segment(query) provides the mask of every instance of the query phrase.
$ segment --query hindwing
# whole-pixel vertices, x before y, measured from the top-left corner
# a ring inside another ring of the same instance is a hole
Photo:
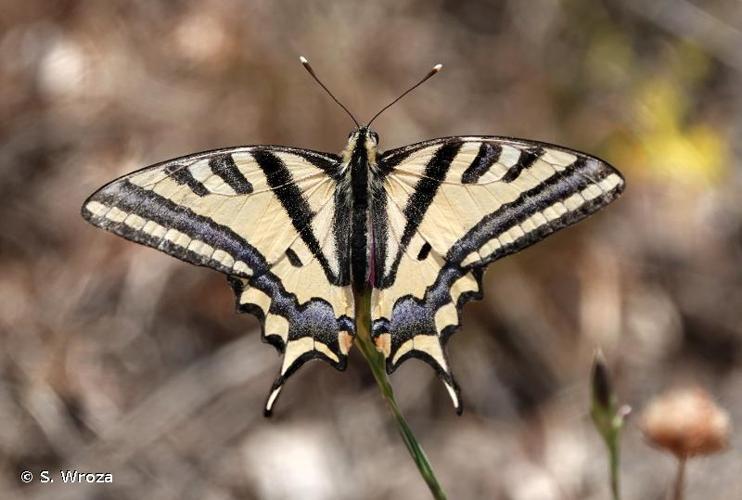
[[[459,390],[452,376],[444,348],[448,338],[459,326],[462,307],[470,299],[481,298],[480,281],[485,267],[497,259],[520,250],[556,231],[580,220],[614,200],[623,191],[624,181],[619,172],[603,161],[588,155],[553,145],[511,138],[467,136],[437,139],[389,151],[382,155],[376,174],[372,210],[374,234],[374,291],[372,299],[372,329],[376,344],[386,355],[388,372],[393,372],[404,360],[414,357],[423,359],[434,367],[445,384],[458,412],[462,409]]]
[[[266,414],[270,412],[286,378],[309,359],[320,358],[339,369],[344,369],[354,332],[353,300],[348,269],[348,249],[344,247],[350,227],[347,209],[336,205],[336,186],[342,167],[338,156],[301,149],[269,146],[249,146],[205,152],[160,163],[117,179],[93,194],[83,205],[82,214],[88,222],[131,240],[157,249],[193,264],[210,267],[228,275],[237,296],[238,310],[256,315],[260,320],[264,339],[284,354],[283,366],[266,403]]]

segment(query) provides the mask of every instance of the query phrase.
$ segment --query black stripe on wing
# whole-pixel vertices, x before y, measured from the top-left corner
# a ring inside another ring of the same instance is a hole
[[[404,215],[407,222],[401,238],[401,245],[406,247],[420,224],[434,198],[441,183],[445,178],[452,162],[461,147],[462,142],[451,142],[438,149],[426,166],[423,175],[417,183],[413,193],[409,198],[404,209]]]
[[[239,170],[231,154],[224,154],[215,156],[209,160],[209,166],[212,172],[218,176],[238,194],[248,194],[253,192],[253,186]]]
[[[328,275],[332,275],[328,261],[323,253],[318,240],[313,231],[311,222],[315,215],[298,187],[293,181],[292,175],[282,160],[268,150],[258,150],[253,152],[253,156],[264,173],[274,194],[290,217],[294,227],[314,256]]]
[[[539,241],[554,232],[581,220],[613,201],[621,194],[624,188],[623,177],[611,166],[593,158],[580,156],[576,161],[559,174],[553,176],[532,189],[524,192],[513,202],[505,204],[494,212],[487,215],[465,235],[453,245],[446,256],[446,261],[453,264],[461,264],[466,257],[493,239],[499,237],[512,228],[520,225],[529,218],[565,201],[571,196],[582,192],[591,186],[595,186],[612,176],[618,176],[622,182],[602,194],[582,204],[576,209],[568,210],[560,216],[530,231],[522,231],[523,235],[502,246],[495,252],[474,263],[475,266],[484,266],[500,258],[521,250]]]
[[[467,184],[476,183],[481,176],[488,172],[492,165],[498,161],[502,150],[501,146],[488,142],[482,142],[477,155],[471,164],[462,175],[462,183]]]
[[[207,266],[228,274],[248,276],[268,271],[268,265],[261,253],[228,227],[215,223],[212,219],[196,214],[191,210],[151,191],[131,183],[125,179],[107,185],[89,198],[83,206],[82,215],[89,223],[110,231],[129,240],[162,250],[175,257],[195,265]],[[118,210],[128,215],[133,214],[143,219],[146,224],[156,224],[167,231],[174,230],[187,236],[192,240],[198,240],[226,253],[235,261],[244,262],[249,269],[250,273],[242,273],[215,260],[189,250],[190,243],[184,246],[165,239],[163,231],[152,233],[129,225],[124,222],[97,215],[88,208],[91,202],[97,202],[111,210]]]
[[[209,194],[209,190],[199,181],[192,175],[187,165],[176,163],[171,163],[165,167],[164,171],[179,184],[188,186],[197,196],[202,197]]]
[[[376,288],[383,288],[393,283],[396,278],[396,272],[401,259],[406,252],[412,238],[416,232],[436,194],[441,183],[445,180],[452,162],[458,153],[462,145],[462,141],[452,141],[439,148],[428,162],[421,177],[418,181],[403,210],[406,223],[399,242],[399,247],[393,263],[387,274],[383,276],[377,275],[375,282]],[[382,207],[387,205],[385,192],[375,200],[374,210],[378,211]],[[376,250],[384,257],[389,250],[381,238],[376,238],[377,242],[382,243],[377,246]],[[376,221],[377,230],[387,231],[386,221]],[[379,186],[380,182],[374,182],[374,186]],[[380,265],[385,261],[377,259]],[[374,215],[374,217],[384,217]],[[383,270],[383,266],[379,269]]]
[[[545,150],[540,147],[530,148],[521,150],[518,160],[515,164],[508,169],[502,177],[501,182],[510,183],[516,180],[520,175],[523,170],[527,169],[533,165],[535,161],[539,159],[544,154]]]

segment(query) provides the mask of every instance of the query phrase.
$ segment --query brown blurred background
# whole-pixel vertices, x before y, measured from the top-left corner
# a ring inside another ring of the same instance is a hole
[[[417,360],[406,364],[392,377],[399,400],[452,500],[483,498],[529,500],[608,498],[605,453],[588,415],[588,381],[593,349],[604,349],[621,398],[639,411],[660,390],[693,383],[707,388],[738,424],[742,418],[742,222],[740,149],[742,122],[742,9],[738,0],[623,1],[553,0],[479,2],[391,0],[357,2],[0,0],[0,334],[0,497],[5,498],[74,499],[372,499],[427,498],[428,492],[402,445],[363,359],[355,351],[345,374],[312,362],[288,383],[272,420],[262,418],[262,404],[280,363],[273,348],[260,342],[256,319],[235,314],[232,293],[219,273],[188,265],[85,225],[78,212],[84,198],[106,181],[147,164],[201,150],[241,144],[287,144],[338,153],[352,124],[300,67],[297,56],[305,55],[339,98],[364,120],[439,61],[446,70],[375,122],[385,149],[438,136],[470,133],[509,135],[557,143],[599,155],[615,165],[627,176],[627,193],[610,208],[522,253],[492,265],[485,281],[485,301],[467,305],[463,328],[449,343],[451,363],[464,392],[465,414],[457,418],[434,372]],[[633,419],[624,436],[623,478],[626,499],[661,499],[670,483],[675,466],[671,457],[647,446]],[[742,490],[741,437],[735,437],[728,452],[690,463],[688,498],[736,499]],[[64,468],[114,473],[114,485],[20,484],[20,471]]]

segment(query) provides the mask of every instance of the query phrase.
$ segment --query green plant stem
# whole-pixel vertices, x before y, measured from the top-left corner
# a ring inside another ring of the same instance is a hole
[[[620,435],[624,423],[631,410],[630,406],[624,405],[619,407],[616,395],[613,391],[608,370],[607,371],[605,360],[601,352],[597,351],[594,357],[591,379],[591,407],[590,414],[596,429],[603,439],[608,452],[609,468],[609,482],[613,500],[620,500]]]
[[[400,434],[422,477],[428,486],[435,500],[445,500],[446,496],[439,483],[425,453],[416,438],[410,427],[401,412],[395,400],[393,390],[386,373],[385,366],[385,359],[382,353],[378,352],[371,338],[370,333],[371,322],[370,317],[370,289],[356,295],[356,343],[367,361],[380,390],[395,419]]]
[[[618,432],[616,431],[612,439],[608,440],[607,443],[609,452],[610,470],[610,482],[613,500],[620,500],[619,479],[620,452],[618,442]]]

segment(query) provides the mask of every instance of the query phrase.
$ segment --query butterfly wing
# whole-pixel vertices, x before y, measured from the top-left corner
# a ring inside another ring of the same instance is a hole
[[[286,379],[308,360],[318,358],[344,370],[353,334],[353,302],[345,244],[349,223],[344,210],[336,210],[336,181],[342,168],[337,156],[302,149],[266,146],[224,149],[196,154],[157,164],[119,178],[94,193],[83,205],[82,215],[89,222],[125,238],[160,250],[192,264],[210,267],[228,275],[237,296],[237,310],[257,315],[261,323],[263,340],[272,344],[284,355],[282,367],[269,396],[265,411],[269,414]]]
[[[445,385],[458,412],[462,409],[459,390],[452,376],[444,348],[447,339],[459,326],[462,307],[468,300],[481,298],[480,282],[485,267],[493,261],[531,245],[557,230],[579,221],[614,200],[622,191],[625,182],[619,172],[602,160],[568,149],[532,141],[495,137],[451,137],[424,142],[386,152],[379,162],[372,208],[375,250],[372,331],[376,344],[386,355],[388,372],[392,372],[404,361],[412,357],[423,359],[435,368]]]

